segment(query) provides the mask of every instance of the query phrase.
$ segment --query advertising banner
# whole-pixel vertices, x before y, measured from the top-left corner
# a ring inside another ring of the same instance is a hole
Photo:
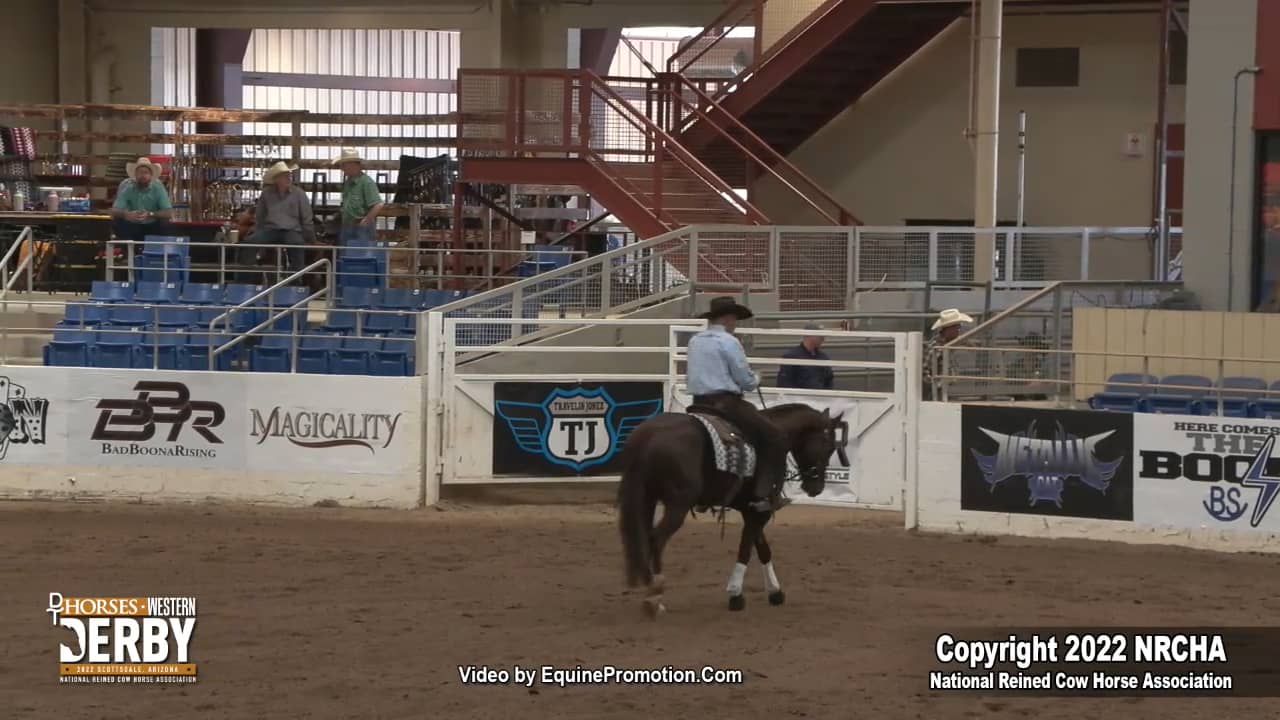
[[[5,465],[26,464],[56,464],[62,462],[66,452],[67,429],[66,424],[67,408],[64,402],[66,375],[41,368],[3,367],[0,371],[0,472]]]
[[[1142,524],[1183,528],[1214,528],[1239,531],[1280,532],[1280,517],[1271,510],[1280,489],[1280,460],[1274,458],[1276,438],[1280,431],[1280,422],[1268,420],[1143,414],[1134,416],[1134,453],[1137,459],[1136,520]]]
[[[639,424],[664,410],[663,383],[654,382],[556,383],[522,382],[496,382],[494,386],[493,439],[493,474],[531,477],[620,475],[621,450],[630,434]]]
[[[329,473],[398,474],[417,466],[419,445],[413,435],[420,427],[420,386],[414,378],[325,377],[318,388],[315,378],[304,376],[281,377],[249,374],[247,396],[247,444],[245,450],[247,467],[254,470],[298,470]]]
[[[1129,521],[1134,519],[1134,416],[1130,414],[997,406],[964,405],[961,412],[961,509],[966,510]]]
[[[243,377],[229,374],[156,371],[104,370],[81,370],[69,375],[67,402],[69,438],[67,460],[69,464],[223,469],[244,467],[244,447],[247,436],[247,413],[244,406],[245,384]]]

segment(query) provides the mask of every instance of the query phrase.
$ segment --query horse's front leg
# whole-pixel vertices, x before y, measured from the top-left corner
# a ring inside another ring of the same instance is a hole
[[[766,538],[762,524],[755,538],[755,549],[762,565],[766,590],[770,604],[775,606],[782,605],[785,601],[785,594],[782,590],[771,561],[772,559],[771,549]]]
[[[742,611],[745,607],[745,599],[743,595],[743,586],[746,572],[753,550],[758,544],[756,539],[762,527],[756,512],[749,510],[742,512],[744,522],[739,545],[737,561],[732,570],[726,589],[729,595],[729,610],[734,611]]]

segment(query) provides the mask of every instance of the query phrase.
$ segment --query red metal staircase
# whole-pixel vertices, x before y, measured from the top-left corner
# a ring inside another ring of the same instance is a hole
[[[873,0],[827,0],[761,53],[733,80],[720,80],[713,99],[724,111],[739,120],[783,156],[789,154],[965,13],[967,2],[877,2]],[[719,17],[671,58],[667,69],[695,81],[722,74],[725,61],[719,47],[726,44],[732,28],[756,26],[756,38],[761,37],[760,19],[770,17],[770,6],[780,6],[792,0],[736,0]],[[731,182],[741,174],[722,134],[702,117],[688,117],[667,129],[707,165]]]

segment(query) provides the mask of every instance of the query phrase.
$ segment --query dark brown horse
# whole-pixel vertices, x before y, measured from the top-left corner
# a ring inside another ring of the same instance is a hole
[[[663,549],[694,508],[728,507],[741,513],[744,521],[737,560],[728,585],[730,610],[742,610],[746,604],[742,594],[743,578],[754,548],[763,566],[770,604],[781,605],[785,599],[771,562],[771,552],[763,531],[773,514],[749,509],[751,479],[744,482],[715,468],[714,448],[702,424],[688,413],[661,413],[638,426],[628,439],[619,494],[619,521],[624,549],[628,585],[648,587],[645,608],[652,618],[663,612]],[[802,489],[812,498],[823,491],[829,458],[835,452],[847,466],[840,414],[834,417],[801,404],[785,404],[763,410],[785,433],[800,476]],[[659,501],[664,507],[663,519],[654,526],[655,508]]]

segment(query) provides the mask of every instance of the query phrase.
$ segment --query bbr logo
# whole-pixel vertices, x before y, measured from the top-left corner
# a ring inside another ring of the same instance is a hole
[[[176,442],[189,419],[192,429],[209,443],[222,444],[222,440],[212,430],[225,420],[225,410],[220,404],[209,401],[191,400],[187,385],[178,382],[140,381],[134,387],[138,397],[127,399],[102,399],[96,406],[101,412],[92,434],[94,440],[129,442],[142,442],[153,438],[157,424],[170,425],[166,441]]]

